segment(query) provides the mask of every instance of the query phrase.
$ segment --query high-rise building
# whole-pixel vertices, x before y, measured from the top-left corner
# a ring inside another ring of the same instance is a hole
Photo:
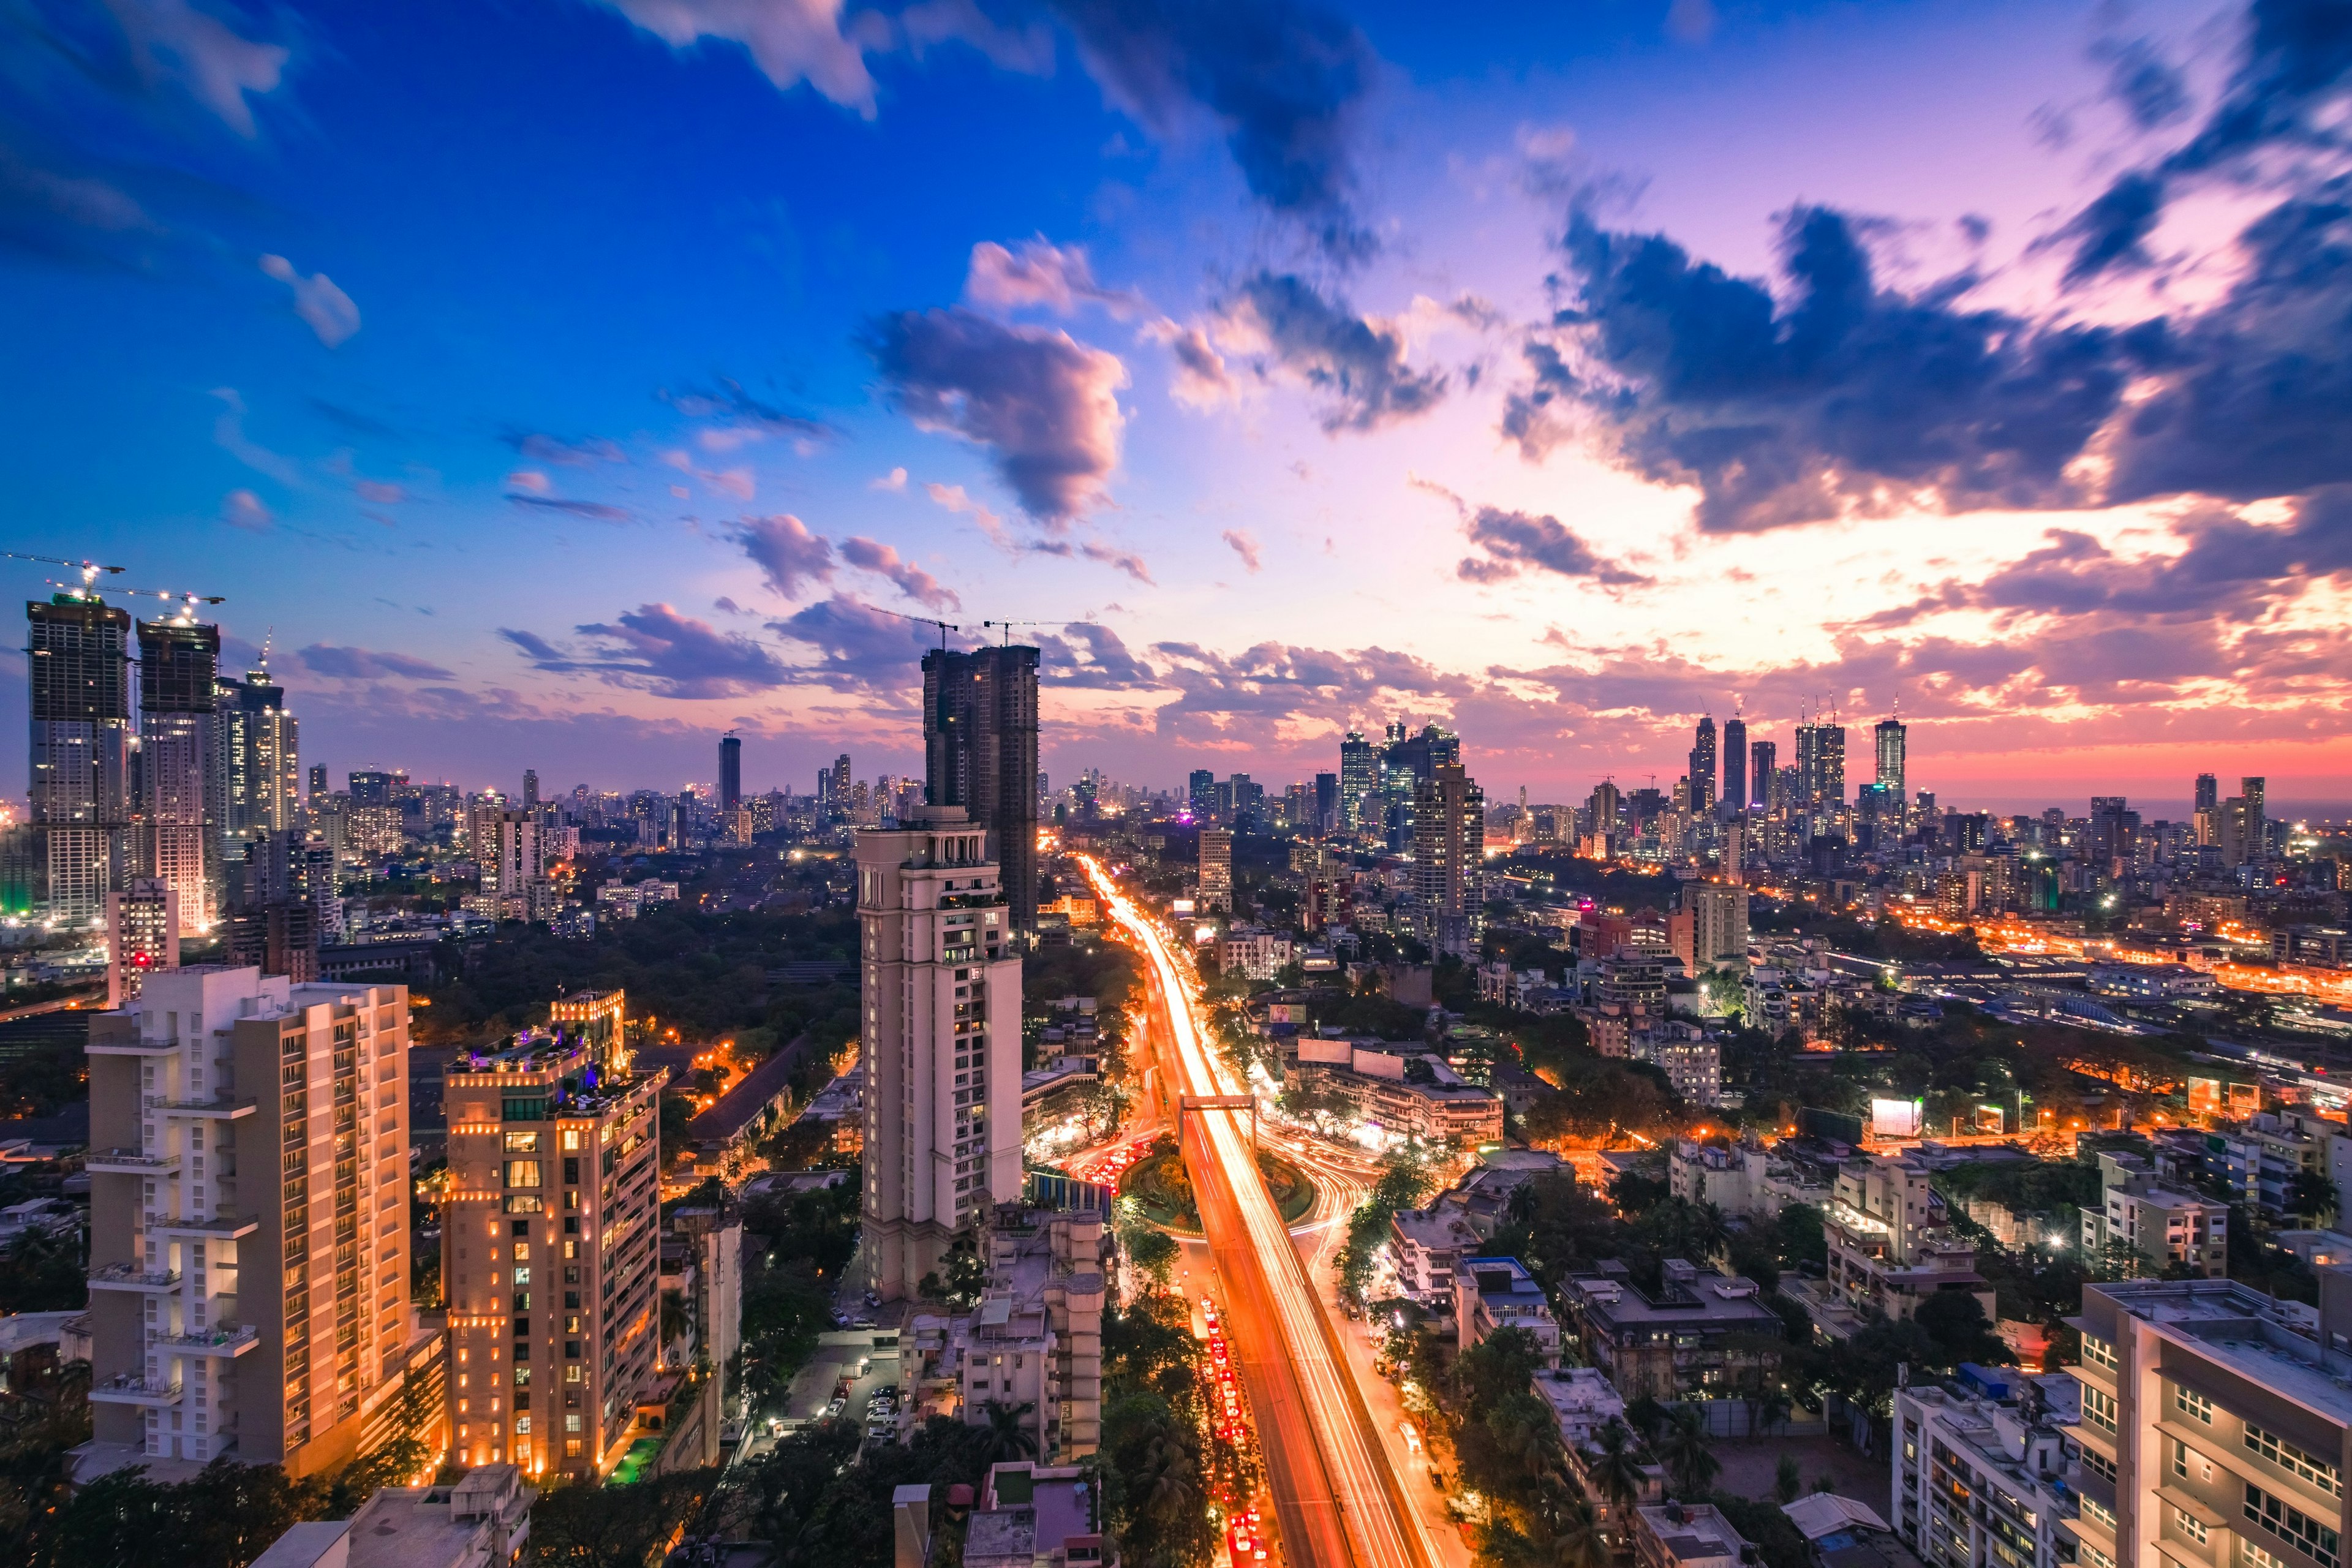
[[[1431,918],[1433,952],[1475,959],[1483,928],[1483,891],[1485,795],[1458,761],[1437,763],[1433,777],[1417,790],[1414,813],[1414,887]]]
[[[719,742],[719,805],[721,813],[732,813],[741,803],[741,742],[740,737],[727,733]]]
[[[962,652],[937,649],[923,657],[927,803],[933,806],[961,806],[970,821],[988,833],[988,858],[997,866],[1013,930],[1027,931],[1035,925],[1037,808],[1039,648],[1022,645],[1000,645]]]
[[[1198,820],[1206,821],[1213,817],[1217,781],[1212,769],[1195,769],[1189,772],[1187,784],[1187,805],[1192,815]]]
[[[1022,965],[1009,941],[1010,922],[998,866],[986,858],[986,833],[961,806],[930,805],[899,827],[865,830],[857,835],[858,908],[862,934],[862,1060],[865,1076],[864,1243],[871,1289],[887,1300],[906,1299],[939,1267],[955,1234],[1022,1191]]]
[[[1318,773],[1313,780],[1313,830],[1318,834],[1328,835],[1338,831],[1340,826],[1341,798],[1339,775],[1330,773]]]
[[[821,793],[824,797],[829,820],[835,822],[845,820],[850,808],[853,779],[850,754],[845,752],[837,756],[827,777],[821,779]]]
[[[1379,762],[1377,752],[1360,730],[1349,729],[1341,742],[1339,758],[1340,827],[1352,834],[1364,826],[1365,800],[1377,790],[1379,783]]]
[[[2259,776],[2242,776],[2240,797],[2243,802],[2243,863],[2260,864],[2268,858],[2268,837],[2266,809],[2266,778]]]
[[[207,932],[220,915],[215,901],[222,870],[211,862],[219,847],[216,802],[210,795],[218,728],[216,703],[219,628],[188,620],[138,622],[140,710],[136,863],[140,875],[160,879],[172,888],[184,935]],[[317,793],[323,793],[323,778],[313,778]]]
[[[149,975],[178,968],[180,927],[177,891],[162,879],[133,879],[127,891],[109,894],[107,903],[109,1008],[120,1007],[139,995]]]
[[[1733,815],[1744,810],[1749,802],[1748,787],[1748,744],[1744,719],[1737,716],[1726,720],[1723,727],[1722,774],[1721,802]]]
[[[1693,919],[1693,952],[1696,967],[1710,969],[1726,965],[1745,965],[1748,953],[1748,895],[1745,888],[1729,882],[1696,882],[1685,884]]]
[[[43,841],[46,908],[53,921],[90,925],[104,918],[106,895],[122,888],[131,860],[130,614],[88,595],[60,592],[47,602],[28,602],[27,666],[30,688],[30,822]]]
[[[498,810],[478,813],[476,819],[481,837],[473,849],[479,868],[481,894],[501,899],[528,896],[532,884],[543,880],[543,864],[541,854],[536,814],[528,810]],[[520,918],[532,918],[527,910]]]
[[[1777,769],[1777,743],[1769,741],[1759,741],[1750,743],[1749,803],[1759,809],[1769,809],[1773,805],[1772,790]]]
[[[1906,767],[1907,729],[1898,719],[1888,717],[1874,727],[1876,784],[1891,790],[1898,802],[1906,799]]]
[[[296,825],[299,777],[298,721],[285,710],[285,689],[270,681],[265,661],[242,681],[223,678],[216,681],[217,728],[215,798],[220,802],[218,831],[224,839],[242,839],[290,829]],[[236,857],[224,847],[220,858],[224,865]]]
[[[523,775],[521,797],[522,805],[527,810],[534,810],[540,805],[539,778],[535,771],[527,769]]]
[[[1232,831],[1205,826],[1199,828],[1197,905],[1201,913],[1230,912],[1232,906]]]
[[[658,1100],[667,1069],[636,1073],[621,1041],[600,1041],[585,1026],[560,1024],[516,1037],[504,1049],[462,1055],[450,1061],[444,1082],[451,1184],[442,1239],[451,1345],[448,1395],[455,1461],[466,1466],[511,1462],[532,1475],[555,1470],[585,1479],[615,1460],[658,1369],[660,1331]]]
[[[1844,730],[1842,724],[1817,722],[1797,726],[1796,738],[1799,803],[1818,820],[1844,803]]]
[[[309,771],[308,804],[316,811],[331,794],[329,769],[325,764],[312,764]]]
[[[2193,789],[2193,810],[2208,810],[2217,807],[2219,803],[2217,775],[2207,773],[2196,775]]]
[[[2147,1568],[2168,1562],[2329,1565],[2339,1560],[2345,1532],[2352,1531],[2342,1491],[2347,1441],[2352,1441],[2352,1270],[2319,1267],[2317,1310],[2225,1279],[2149,1279],[2086,1284],[2082,1290],[2080,1363],[2065,1369],[2079,1384],[2080,1421],[2065,1427],[2064,1438],[2082,1457],[2065,1477],[2080,1517],[2065,1520],[2084,1565]],[[1931,1481],[1936,1495],[1951,1496],[1948,1481]]]
[[[2126,796],[2092,796],[2088,819],[2087,859],[2104,875],[2116,875],[2132,861],[2139,816],[2128,810]]]
[[[79,1481],[133,1463],[150,1466],[150,1479],[181,1479],[216,1457],[281,1465],[291,1477],[311,1476],[355,1457],[369,1416],[404,1378],[414,1331],[409,1301],[407,994],[402,985],[295,984],[244,967],[202,966],[151,975],[134,1006],[93,1016],[89,1045],[91,1123],[90,1302],[94,1439],[75,1453]]]
[[[1717,739],[1716,727],[1711,715],[1703,716],[1696,728],[1694,744],[1689,753],[1687,775],[1690,795],[1685,808],[1693,814],[1703,815],[1712,812],[1717,797]]]
[[[354,806],[394,805],[394,790],[404,780],[404,775],[393,772],[372,769],[353,769],[347,774],[348,793]]]

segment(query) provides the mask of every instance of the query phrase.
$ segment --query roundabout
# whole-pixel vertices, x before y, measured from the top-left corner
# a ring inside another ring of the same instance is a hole
[[[1123,1173],[1117,1190],[1121,1198],[1133,1200],[1145,1219],[1179,1236],[1198,1237],[1202,1227],[1191,1178],[1173,1142],[1163,1141]],[[1313,1209],[1318,1191],[1312,1180],[1300,1167],[1269,1149],[1257,1150],[1255,1164],[1285,1226],[1297,1224]]]

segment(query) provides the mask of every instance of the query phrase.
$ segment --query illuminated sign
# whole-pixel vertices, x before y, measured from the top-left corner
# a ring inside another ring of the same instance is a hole
[[[1874,1098],[1871,1103],[1871,1131],[1874,1136],[1885,1138],[1908,1138],[1919,1136],[1924,1120],[1924,1102],[1918,1099],[1902,1100]]]

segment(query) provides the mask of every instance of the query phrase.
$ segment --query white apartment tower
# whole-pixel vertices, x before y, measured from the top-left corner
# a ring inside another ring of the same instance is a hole
[[[148,1465],[152,1479],[178,1479],[216,1457],[281,1465],[295,1478],[324,1471],[355,1456],[368,1416],[400,1389],[414,1327],[409,1301],[407,996],[403,985],[296,984],[249,967],[202,966],[150,974],[134,1007],[95,1015],[90,1027],[92,1441],[75,1452],[78,1483],[132,1462]]]
[[[864,829],[857,834],[866,1099],[864,1233],[872,1289],[887,1300],[906,1299],[945,1254],[954,1235],[985,1217],[992,1204],[1016,1201],[1022,1193],[1021,963],[1007,946],[1008,908],[997,865],[985,858],[985,829],[956,806],[926,806],[899,829]]]

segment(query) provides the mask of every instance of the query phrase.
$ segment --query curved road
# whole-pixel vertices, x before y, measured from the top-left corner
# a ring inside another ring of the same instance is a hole
[[[1226,1318],[1265,1461],[1284,1556],[1292,1568],[1441,1568],[1441,1558],[1419,1513],[1407,1502],[1400,1477],[1344,1358],[1339,1337],[1256,1169],[1248,1132],[1233,1110],[1183,1112],[1183,1144],[1210,1249],[1226,1289]],[[1152,1034],[1163,1065],[1163,1080],[1177,1094],[1206,1098],[1244,1092],[1204,1043],[1194,1000],[1157,926],[1134,907],[1091,858],[1081,858],[1108,910],[1145,956],[1155,1004]]]

